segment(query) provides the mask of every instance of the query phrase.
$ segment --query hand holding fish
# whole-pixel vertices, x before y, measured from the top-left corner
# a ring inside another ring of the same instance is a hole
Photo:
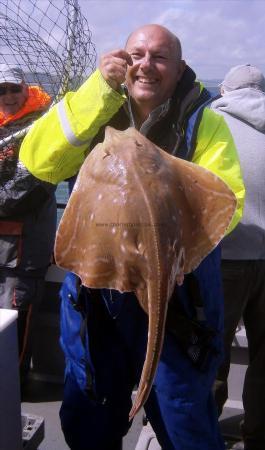
[[[100,60],[99,69],[102,75],[106,81],[114,90],[118,90],[120,86],[125,80],[128,65],[132,65],[133,63],[131,56],[124,50],[120,49],[121,50],[115,50],[106,54],[102,56]]]

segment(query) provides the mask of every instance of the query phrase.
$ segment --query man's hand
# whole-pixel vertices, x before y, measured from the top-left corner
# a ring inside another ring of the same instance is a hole
[[[112,89],[117,90],[119,89],[121,84],[125,81],[126,74],[128,65],[132,65],[133,63],[131,56],[124,50],[120,49],[121,50],[116,50],[106,54],[102,56],[100,60],[99,69],[106,82],[110,85]]]

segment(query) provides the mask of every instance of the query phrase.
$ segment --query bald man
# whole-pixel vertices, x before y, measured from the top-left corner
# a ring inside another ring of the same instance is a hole
[[[139,28],[129,36],[125,48],[112,51],[101,58],[99,67],[76,93],[68,93],[62,102],[54,108],[30,130],[22,145],[20,156],[21,163],[32,175],[46,183],[55,183],[74,175],[83,162],[88,151],[103,139],[106,125],[122,130],[132,126],[168,153],[190,160],[214,172],[228,184],[237,196],[238,206],[230,229],[235,226],[241,216],[244,191],[238,160],[231,135],[223,119],[204,105],[210,94],[195,79],[195,74],[183,61],[179,39],[164,27],[151,24]],[[128,421],[132,390],[139,380],[145,355],[148,321],[134,294],[105,289],[95,290],[79,287],[79,279],[73,274],[68,274],[62,289],[61,341],[66,357],[66,366],[64,396],[60,413],[63,432],[67,443],[72,450],[121,450],[123,437],[131,426]],[[218,427],[217,415],[210,390],[221,358],[222,298],[219,249],[215,249],[200,265],[191,278],[186,276],[182,287],[176,286],[172,299],[163,350],[152,390],[145,406],[146,414],[154,429],[163,450],[223,450],[224,446]],[[199,340],[208,343],[200,347],[198,355],[190,347],[192,336],[189,332],[191,320]],[[203,315],[197,316],[195,305],[200,304]],[[193,145],[188,144],[188,130],[193,135]],[[53,133],[45,133],[52,126]],[[183,337],[188,343],[183,346]]]

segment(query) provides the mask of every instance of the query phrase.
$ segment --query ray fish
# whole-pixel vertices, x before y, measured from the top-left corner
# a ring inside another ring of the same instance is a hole
[[[73,191],[62,218],[57,232],[55,248],[55,256],[58,266],[73,272],[80,277],[83,285],[92,288],[109,288],[123,292],[130,291],[134,292],[141,306],[148,315],[148,336],[145,360],[136,397],[129,415],[129,419],[133,418],[146,401],[150,392],[155,375],[163,344],[167,306],[176,284],[182,282],[183,275],[194,270],[206,255],[210,253],[223,237],[232,219],[236,206],[236,199],[233,193],[221,179],[204,168],[171,155],[159,148],[132,127],[122,132],[106,126],[104,141],[96,146],[87,157],[81,168]]]

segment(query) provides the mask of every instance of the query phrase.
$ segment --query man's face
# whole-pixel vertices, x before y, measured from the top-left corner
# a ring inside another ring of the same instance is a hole
[[[126,84],[130,95],[137,108],[150,112],[159,105],[165,102],[173,93],[177,84],[183,73],[185,67],[185,63],[179,59],[179,50],[176,42],[168,32],[156,26],[148,26],[142,28],[131,35],[126,46],[126,50],[131,56],[133,61],[133,65],[128,67],[126,78]]]
[[[25,83],[18,84],[8,83],[0,83],[0,112],[7,116],[16,114],[23,106],[28,96],[28,89]]]

